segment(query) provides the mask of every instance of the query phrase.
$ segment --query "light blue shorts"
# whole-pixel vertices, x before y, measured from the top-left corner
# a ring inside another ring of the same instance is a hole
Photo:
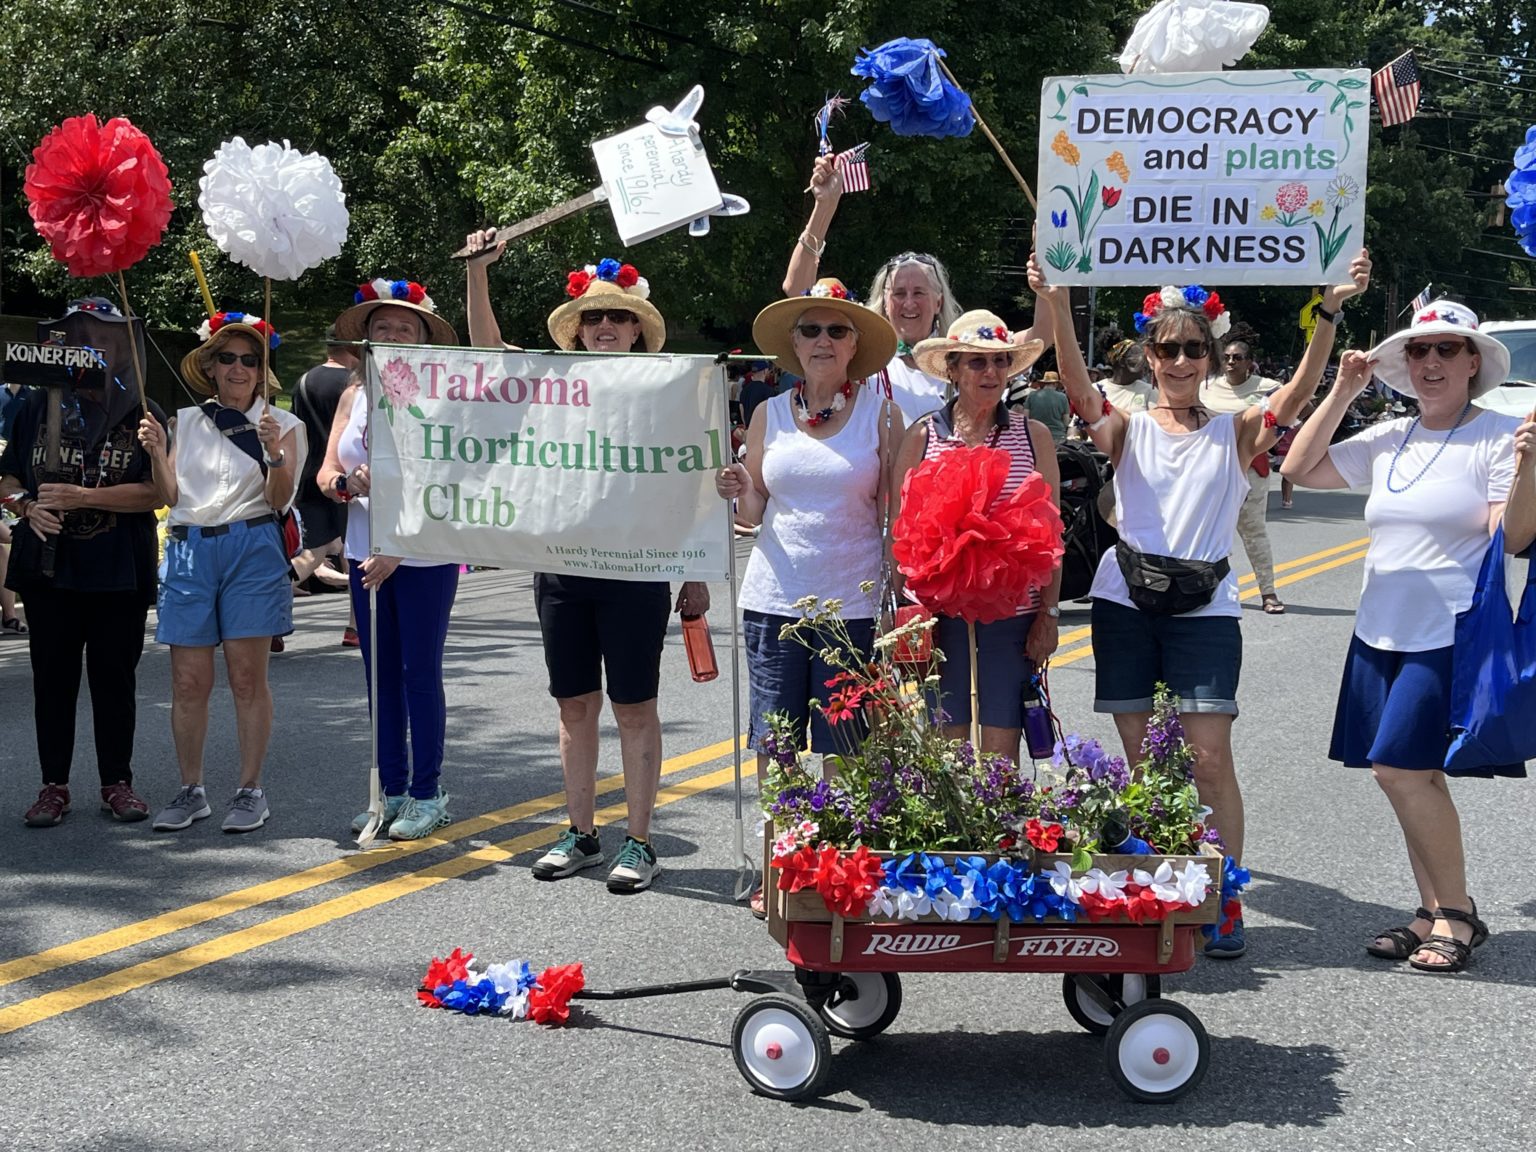
[[[165,644],[193,647],[215,646],[222,640],[286,635],[292,632],[292,590],[277,524],[270,522],[250,526],[245,521],[219,527],[217,535],[203,535],[204,529],[188,527],[186,539],[167,539],[164,576],[158,590],[156,640]]]

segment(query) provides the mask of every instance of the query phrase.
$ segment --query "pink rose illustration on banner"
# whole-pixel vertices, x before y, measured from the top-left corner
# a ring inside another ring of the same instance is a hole
[[[379,407],[384,410],[392,424],[395,409],[403,409],[419,419],[424,419],[424,413],[415,405],[421,390],[417,375],[407,362],[399,358],[388,360],[380,372],[383,394],[380,398]]]

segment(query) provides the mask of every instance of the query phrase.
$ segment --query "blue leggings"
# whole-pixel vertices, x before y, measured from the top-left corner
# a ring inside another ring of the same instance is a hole
[[[443,679],[444,645],[460,572],[457,564],[420,567],[399,566],[377,590],[379,662],[378,671],[378,755],[381,784],[387,796],[408,794],[421,800],[436,797],[445,748],[446,706]],[[364,659],[365,677],[371,675],[372,659],[368,592],[362,588],[360,562],[349,563],[351,595]],[[410,757],[407,753],[407,722],[410,734]]]

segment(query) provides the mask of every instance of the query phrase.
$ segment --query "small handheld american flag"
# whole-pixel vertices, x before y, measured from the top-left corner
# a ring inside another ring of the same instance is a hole
[[[1415,115],[1419,104],[1421,78],[1414,53],[1410,50],[1373,74],[1371,84],[1384,128],[1408,121]]]
[[[1433,286],[1432,281],[1413,299],[1411,307],[1415,314],[1429,305],[1431,301],[1431,293]]]
[[[866,157],[869,144],[866,142],[836,155],[834,163],[843,176],[844,191],[849,193],[867,190],[871,187]]]

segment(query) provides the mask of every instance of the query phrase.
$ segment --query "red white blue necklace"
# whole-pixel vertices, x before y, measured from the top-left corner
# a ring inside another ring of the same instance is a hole
[[[804,380],[796,384],[794,392],[795,414],[799,421],[809,427],[814,427],[824,423],[831,419],[835,413],[843,409],[852,393],[853,385],[852,380],[846,380],[840,389],[834,396],[830,405],[813,414],[810,411],[804,395]]]
[[[1416,416],[1390,462],[1386,481],[1388,490],[1395,494],[1401,494],[1409,490],[1429,472],[1445,449],[1472,406],[1470,399],[1453,424],[1447,431],[1439,447],[1429,461],[1419,473],[1401,487],[1394,486],[1393,479],[1395,468],[1413,433],[1418,428],[1423,415]]]

